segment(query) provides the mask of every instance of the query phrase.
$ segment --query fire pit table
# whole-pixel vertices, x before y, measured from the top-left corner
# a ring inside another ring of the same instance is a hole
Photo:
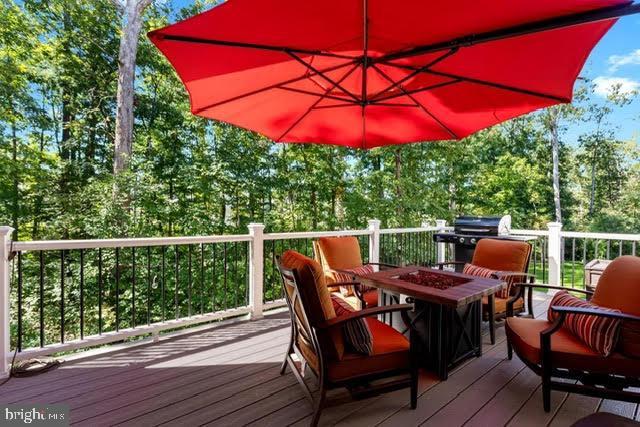
[[[482,342],[481,329],[482,309],[481,302],[483,295],[493,299],[494,294],[506,285],[503,281],[472,276],[458,273],[415,266],[407,266],[368,274],[359,278],[363,284],[390,292],[406,295],[415,301],[415,309],[408,313],[411,328],[416,332],[417,339],[413,344],[418,346],[422,366],[434,370],[441,379],[447,379],[449,369],[470,356],[482,356]]]

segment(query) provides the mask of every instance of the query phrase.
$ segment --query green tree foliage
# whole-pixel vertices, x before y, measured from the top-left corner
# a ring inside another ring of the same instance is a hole
[[[27,0],[0,4],[0,167],[0,222],[14,226],[18,239],[75,238],[209,234],[246,232],[248,222],[263,221],[271,231],[362,228],[368,218],[379,217],[385,226],[414,226],[440,217],[451,221],[458,214],[512,214],[517,228],[542,227],[554,217],[549,115],[541,111],[480,132],[458,142],[449,141],[380,148],[365,152],[330,146],[276,144],[255,133],[190,115],[188,96],[167,60],[142,35],[137,60],[134,143],[130,170],[113,177],[114,117],[120,16],[111,1],[78,2],[73,0]],[[615,140],[609,118],[613,111],[634,98],[615,93],[607,103],[597,102],[588,83],[579,90],[576,106],[558,108],[559,154],[562,216],[567,228],[607,231],[638,231],[638,164],[636,143]],[[154,3],[145,13],[145,32],[206,9],[216,2],[199,0],[179,10],[169,1]],[[593,131],[583,133],[577,146],[562,140],[567,123],[584,120],[596,125]]]

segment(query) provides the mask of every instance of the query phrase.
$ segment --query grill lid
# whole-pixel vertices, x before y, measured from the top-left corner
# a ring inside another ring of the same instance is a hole
[[[510,233],[511,223],[511,215],[506,215],[501,217],[493,216],[459,216],[454,222],[454,232],[457,234],[492,235],[507,235]]]

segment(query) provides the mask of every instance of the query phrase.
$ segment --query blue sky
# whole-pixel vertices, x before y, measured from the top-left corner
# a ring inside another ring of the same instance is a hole
[[[635,89],[640,92],[640,15],[633,15],[620,19],[603,38],[593,51],[582,71],[581,76],[594,80],[603,96],[611,83],[621,82],[623,88]],[[626,140],[633,139],[640,142],[640,94],[629,106],[615,109],[610,121],[616,130],[616,136],[620,139]],[[565,135],[565,141],[569,143],[575,143],[579,135],[589,130],[589,124],[582,123],[570,126]]]
[[[608,88],[612,84],[620,83],[623,89],[631,89],[639,92],[631,104],[623,108],[615,108],[610,120],[612,126],[618,139],[625,140],[635,140],[640,143],[640,15],[631,15],[620,19],[604,37],[592,52],[582,71],[580,76],[593,80],[596,84],[603,103]],[[577,123],[569,125],[562,140],[575,146],[580,135],[591,130],[589,123]],[[193,4],[193,0],[172,0],[175,7],[180,8]]]

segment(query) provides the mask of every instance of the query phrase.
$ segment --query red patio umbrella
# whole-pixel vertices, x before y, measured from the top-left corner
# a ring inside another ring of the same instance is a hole
[[[189,92],[193,114],[231,123],[263,134],[277,142],[318,142],[361,148],[420,141],[458,139],[479,130],[539,108],[571,101],[574,82],[592,48],[615,22],[615,17],[640,12],[640,5],[623,0],[370,0],[230,0],[208,11],[148,34],[151,40],[171,62]]]

